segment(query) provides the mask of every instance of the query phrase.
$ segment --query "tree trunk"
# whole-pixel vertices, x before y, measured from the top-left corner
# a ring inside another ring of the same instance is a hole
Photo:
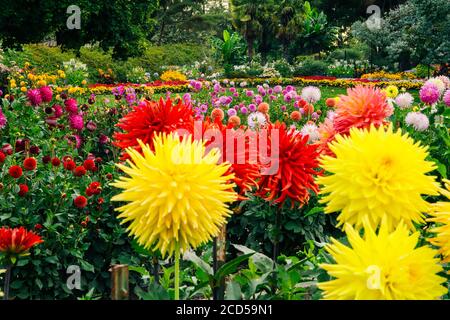
[[[247,45],[248,49],[247,52],[249,61],[250,63],[253,59],[253,48],[254,44],[253,39],[248,39],[247,41]]]
[[[158,46],[161,46],[162,40],[163,35],[165,27],[165,22],[163,19],[162,23],[159,36],[158,41]]]

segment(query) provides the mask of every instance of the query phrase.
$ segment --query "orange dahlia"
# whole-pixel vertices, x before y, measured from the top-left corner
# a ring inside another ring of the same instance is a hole
[[[333,121],[328,118],[326,118],[324,122],[318,127],[319,135],[320,139],[317,143],[319,147],[319,152],[322,154],[333,156],[334,155],[333,153],[328,146],[328,143],[334,140],[336,133],[334,126]]]
[[[318,158],[319,156],[318,145],[312,144],[308,144],[308,135],[303,136],[299,131],[291,129],[287,129],[286,124],[278,122],[269,126],[268,140],[276,136],[273,130],[278,130],[278,148],[276,148],[276,143],[269,142],[267,148],[269,157],[274,161],[278,161],[278,168],[275,174],[262,175],[259,184],[259,189],[256,194],[266,200],[275,202],[281,206],[289,197],[292,208],[297,202],[302,205],[308,202],[311,192],[318,193],[318,186],[315,182],[315,177],[321,174]],[[265,158],[263,154],[259,156]]]
[[[185,104],[180,100],[177,104],[173,104],[170,99],[164,100],[161,98],[158,102],[146,100],[142,102],[120,120],[117,126],[125,132],[116,132],[113,136],[115,145],[123,149],[131,147],[139,151],[142,151],[137,139],[150,146],[153,151],[153,139],[156,133],[169,133],[178,130],[185,130],[192,134],[194,121],[193,112],[190,106]]]
[[[393,108],[387,103],[385,93],[378,88],[360,85],[353,88],[347,88],[347,95],[341,95],[339,100],[336,104],[336,115],[334,119],[334,128],[338,133],[347,134],[352,127],[361,128],[369,128],[372,124],[378,127],[386,123],[385,119],[393,114]]]

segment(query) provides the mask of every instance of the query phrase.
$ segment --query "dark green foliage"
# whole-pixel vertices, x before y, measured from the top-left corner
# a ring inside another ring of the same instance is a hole
[[[301,208],[295,208],[291,209],[288,203],[283,207],[280,223],[281,229],[277,230],[275,223],[275,219],[277,207],[271,205],[267,202],[258,198],[251,197],[249,201],[242,202],[241,212],[233,215],[227,227],[230,242],[243,244],[259,252],[271,255],[273,246],[273,242],[276,237],[280,237],[280,251],[287,255],[291,255],[303,248],[305,242],[309,240],[314,240],[320,242],[324,242],[329,235],[338,232],[334,227],[333,216],[323,214],[323,209],[317,204],[317,198],[312,198],[308,205]]]
[[[295,72],[294,70],[294,75],[298,76],[299,75],[326,75],[327,71],[327,63],[320,60],[308,59],[304,61],[296,68]]]
[[[97,43],[105,50],[112,48],[112,56],[121,59],[141,54],[144,48],[143,43],[146,33],[150,31],[155,22],[149,17],[156,8],[157,0],[151,0],[140,1],[114,0],[91,1],[85,0],[72,1],[66,0],[49,0],[45,1],[35,0],[28,1],[24,0],[2,1],[0,5],[0,37],[4,47],[19,48],[24,43],[37,43],[49,39],[55,39],[63,48],[79,50],[84,44]],[[65,11],[71,5],[77,5],[81,12],[81,29],[68,29],[66,23],[71,14]]]

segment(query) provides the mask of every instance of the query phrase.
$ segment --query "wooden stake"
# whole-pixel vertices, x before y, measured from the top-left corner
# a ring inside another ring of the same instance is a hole
[[[129,274],[128,265],[113,265],[111,269],[111,288],[112,286],[111,293],[111,300],[129,300]]]

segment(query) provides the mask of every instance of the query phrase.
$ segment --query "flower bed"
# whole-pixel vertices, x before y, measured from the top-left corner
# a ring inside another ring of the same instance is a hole
[[[131,84],[65,88],[59,83],[50,85],[21,73],[1,98],[0,125],[0,254],[7,271],[9,297],[19,299],[53,299],[78,298],[93,294],[101,298],[110,297],[110,264],[128,264],[130,272],[130,288],[134,298],[167,298],[210,299],[222,282],[240,291],[226,293],[228,298],[243,299],[326,298],[334,298],[345,287],[345,298],[383,298],[406,299],[413,296],[426,299],[439,298],[449,291],[442,285],[449,255],[445,230],[450,223],[444,213],[448,205],[443,188],[449,165],[449,131],[450,81],[444,77],[428,80],[414,96],[388,82],[375,82],[376,86],[358,85],[347,90],[303,85],[317,82],[361,83],[328,78],[271,79],[276,83],[295,80],[302,85],[270,85],[260,78],[261,85],[238,80],[174,82],[157,82],[147,86]],[[382,290],[365,289],[364,285],[371,278],[375,287],[386,285],[369,276],[384,262],[388,265],[388,276],[401,275],[391,296],[387,287]],[[81,273],[81,290],[72,290],[65,284],[70,266],[79,266]],[[233,259],[214,275],[210,266],[213,254]],[[326,251],[315,244],[329,242],[330,237],[338,238]],[[19,249],[12,240],[15,235],[21,235],[23,242]],[[234,155],[234,145],[222,142],[236,140],[241,147]],[[183,87],[184,95],[167,93],[177,87]],[[342,263],[341,251],[351,258],[348,266]],[[263,285],[254,287],[252,280],[260,278]],[[344,248],[347,241],[361,245]],[[214,248],[208,240],[219,237]],[[421,271],[417,273],[402,272],[406,269]],[[94,95],[95,90],[109,96]],[[375,250],[387,255],[370,254]],[[162,87],[160,95],[153,92]],[[281,280],[295,279],[287,284]]]

